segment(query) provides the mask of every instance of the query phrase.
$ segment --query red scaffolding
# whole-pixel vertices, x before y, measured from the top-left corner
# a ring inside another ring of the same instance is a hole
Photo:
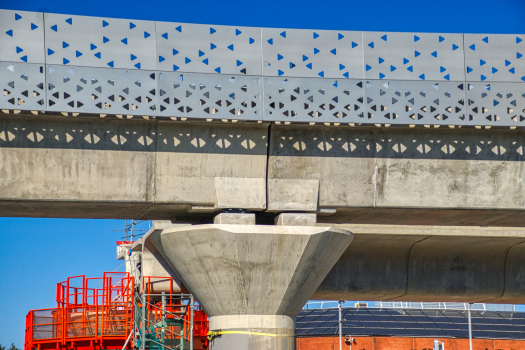
[[[126,343],[126,349],[132,349],[134,340],[131,336],[134,325],[134,301],[135,286],[133,277],[126,272],[105,272],[101,278],[87,278],[83,275],[70,277],[65,281],[57,283],[56,296],[57,308],[31,310],[26,317],[25,343],[24,350],[38,350],[71,349],[80,350],[103,349],[122,349]],[[197,307],[193,309],[193,337],[202,339],[199,349],[207,347],[208,317],[201,308]],[[143,285],[147,295],[155,292],[150,288],[161,279],[169,283],[170,289],[170,294],[173,294],[173,279],[168,277],[143,277]],[[155,313],[158,308],[152,307],[146,302],[148,312]],[[190,314],[180,315],[189,321]],[[174,309],[178,305],[169,305]],[[138,307],[143,307],[139,302]]]

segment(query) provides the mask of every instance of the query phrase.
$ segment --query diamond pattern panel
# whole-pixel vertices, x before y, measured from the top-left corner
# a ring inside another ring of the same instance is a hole
[[[479,34],[465,34],[465,51],[466,77],[467,81],[521,82],[525,81],[525,40],[525,35]]]
[[[47,64],[84,66],[110,68],[141,69],[156,70],[156,41],[155,22],[109,18],[64,15],[46,13],[45,18],[46,32],[45,30],[46,58]]]
[[[0,10],[0,61],[24,62],[31,63],[45,63],[44,50],[44,30],[43,13],[6,10]]]
[[[467,97],[468,105],[468,121],[475,125],[497,125],[525,126],[525,84],[509,83],[468,83]]]
[[[450,124],[455,125],[464,124],[465,118],[465,84],[454,82],[419,81],[421,82],[390,80],[372,80],[366,82],[367,121],[373,123],[418,124]]]
[[[47,111],[132,115],[156,115],[157,85],[157,73],[150,71],[126,70],[103,68],[96,69],[85,67],[49,66],[46,71],[48,106]]]
[[[351,79],[337,79],[296,78],[274,77],[264,77],[265,85],[265,120],[304,122],[365,122],[364,95],[365,91],[363,81]]]
[[[261,47],[260,43],[261,29],[250,27],[218,26],[179,23],[157,22],[157,31],[158,69],[165,71],[232,74],[255,75],[261,75]]]
[[[426,80],[447,81],[464,81],[464,67],[463,34],[416,33],[370,32],[363,32],[365,78],[370,79]]]
[[[0,62],[0,109],[29,110],[45,110],[45,81],[44,66],[39,64]]]
[[[263,68],[265,76],[277,76],[327,78],[352,78],[363,79],[363,55],[362,32],[350,31],[306,30],[285,29],[263,28],[262,34],[263,40]]]
[[[257,120],[262,120],[263,105],[262,100],[262,86],[260,77],[237,75],[228,75],[188,73],[161,72],[159,76],[159,101],[160,105],[159,116],[173,116],[203,118]]]

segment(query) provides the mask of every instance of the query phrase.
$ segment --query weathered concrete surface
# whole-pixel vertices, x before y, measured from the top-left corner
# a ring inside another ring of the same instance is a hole
[[[268,171],[268,210],[292,210],[315,211],[324,208],[337,208],[336,213],[318,220],[329,223],[441,224],[458,225],[482,225],[478,221],[481,215],[484,224],[521,226],[525,223],[524,150],[524,131],[506,130],[395,128],[331,127],[327,126],[271,125],[271,133]],[[303,187],[307,189],[298,194],[293,194]],[[301,196],[301,200],[288,200]],[[311,188],[318,183],[317,191]]]
[[[244,123],[177,122],[162,120],[127,120],[53,116],[0,115],[0,216],[175,219],[179,222],[211,223],[215,215],[228,207],[277,214],[284,211],[318,212],[318,222],[386,224],[525,226],[524,151],[524,130],[482,129],[381,128],[340,126],[277,125]],[[268,217],[267,223],[273,222],[273,217]]]
[[[251,213],[221,213],[214,218],[214,224],[228,224],[249,225],[255,225],[256,221],[255,214]]]
[[[214,339],[214,349],[232,349],[242,345],[241,349],[269,349],[290,350],[295,349],[293,338],[293,320],[352,240],[352,235],[348,230],[325,227],[256,225],[197,225],[179,228],[168,228],[159,233],[153,233],[150,237],[155,245],[199,302],[210,317],[210,330],[229,330],[290,335],[285,337],[274,337],[240,334],[225,335]]]
[[[317,215],[314,213],[280,213],[275,219],[275,225],[290,226],[316,226],[317,222]]]
[[[8,216],[171,219],[175,217],[200,216],[199,208],[209,215],[229,207],[263,211],[266,207],[267,125],[247,125],[208,123],[180,123],[157,121],[117,120],[53,117],[20,117],[9,115],[0,117],[0,215]]]
[[[454,227],[432,226],[370,225],[350,225],[340,225],[354,232],[354,240],[338,261],[314,294],[313,299],[356,300],[433,301],[486,302],[505,303],[521,303],[525,298],[525,250],[525,230],[521,228],[493,227]]]

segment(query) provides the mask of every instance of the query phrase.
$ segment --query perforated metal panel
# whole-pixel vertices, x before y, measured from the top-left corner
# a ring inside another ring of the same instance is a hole
[[[26,62],[29,63],[45,63],[44,50],[44,30],[43,13],[37,12],[14,11],[8,10],[0,10],[0,61]]]
[[[166,71],[233,74],[261,75],[261,65],[260,28],[246,27],[223,26],[177,23],[157,22],[158,69]]]
[[[45,81],[44,66],[39,64],[0,62],[0,109],[29,110],[45,110]]]
[[[509,82],[525,82],[525,35],[477,34],[465,34],[465,49],[466,77],[467,81],[486,81]]]
[[[155,22],[132,20],[54,14],[46,13],[45,18],[46,29],[45,33],[46,55],[47,64],[84,66],[113,68],[156,70],[156,43]]]
[[[461,82],[446,82],[382,80],[371,80],[366,82],[367,119],[373,123],[414,124],[446,124],[459,125],[464,124],[466,108],[465,103],[465,84]]]
[[[152,71],[127,70],[103,68],[73,67],[60,66],[47,66],[46,72],[48,107],[48,111],[133,115],[156,115],[157,93],[157,73]]]
[[[370,79],[428,80],[445,81],[461,81],[465,80],[464,71],[463,34],[415,33],[369,32],[364,32],[363,39],[365,63],[365,78]]]
[[[159,116],[173,116],[203,118],[254,120],[262,120],[263,103],[262,98],[262,85],[260,77],[236,75],[161,72],[159,76]]]
[[[264,77],[265,85],[265,120],[304,122],[365,122],[364,93],[364,86],[362,80],[346,79],[288,78],[283,77]]]
[[[363,79],[363,55],[362,32],[348,31],[306,30],[263,28],[263,67],[264,75],[269,76],[312,77],[317,78],[321,77],[330,78],[352,78]]]
[[[500,125],[525,126],[525,84],[521,83],[469,83],[467,92],[468,112],[468,119],[471,124],[478,125],[492,125],[496,126]]]

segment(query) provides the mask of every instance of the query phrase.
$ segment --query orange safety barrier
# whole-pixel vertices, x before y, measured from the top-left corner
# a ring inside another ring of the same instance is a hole
[[[70,349],[92,349],[96,348],[115,349],[121,349],[125,341],[131,332],[133,325],[133,312],[134,286],[133,277],[124,272],[106,272],[102,278],[86,278],[82,275],[70,277],[65,281],[57,284],[57,307],[51,309],[31,310],[26,318],[25,350]],[[130,350],[132,345],[128,344]]]
[[[134,278],[125,272],[105,272],[102,278],[87,278],[83,275],[70,277],[66,281],[57,283],[56,297],[57,307],[48,309],[31,310],[26,317],[25,341],[24,350],[41,350],[68,349],[83,350],[106,349],[122,349],[134,326]],[[194,323],[193,334],[197,345],[196,349],[207,349],[208,317],[202,309],[198,306],[193,309],[193,319]],[[166,311],[184,318],[184,334],[190,334],[191,314],[187,305],[183,305],[181,300],[167,298],[169,301],[166,305]],[[144,294],[160,294],[153,287],[157,283],[168,283],[170,294],[173,294],[173,278],[167,277],[144,276],[143,280]],[[146,298],[149,318],[157,319],[161,316],[160,305],[151,304],[151,295]],[[127,344],[126,349],[133,349],[133,338]]]

